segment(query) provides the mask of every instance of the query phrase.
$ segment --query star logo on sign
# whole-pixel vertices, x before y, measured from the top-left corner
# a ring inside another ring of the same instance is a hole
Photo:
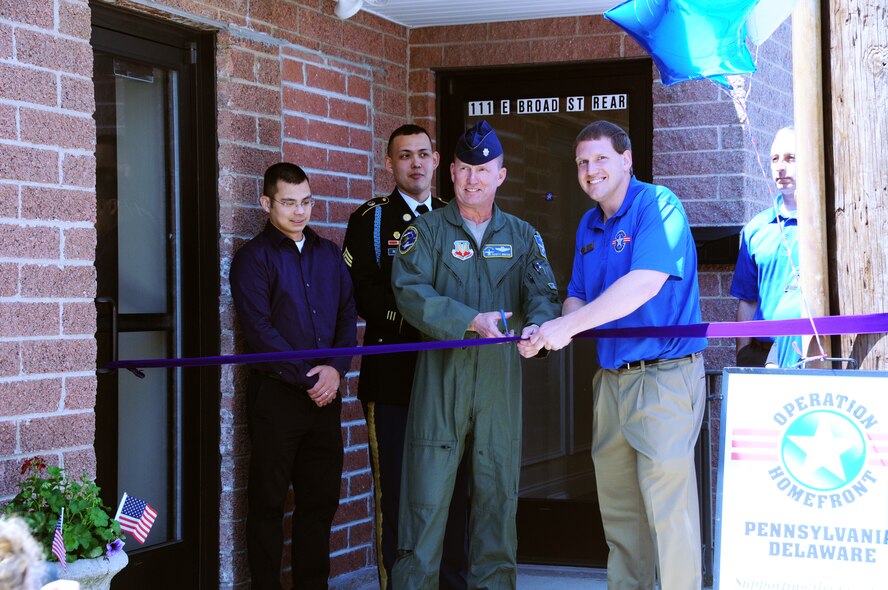
[[[782,456],[788,472],[800,483],[815,490],[826,491],[840,488],[850,483],[864,468],[866,457],[866,446],[864,438],[857,425],[845,416],[831,411],[816,411],[802,415],[788,427],[782,443]]]

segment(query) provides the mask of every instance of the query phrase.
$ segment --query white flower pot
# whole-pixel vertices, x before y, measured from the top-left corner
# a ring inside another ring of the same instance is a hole
[[[81,590],[110,590],[111,579],[128,564],[128,555],[121,550],[109,558],[105,556],[91,559],[79,559],[67,565],[67,572],[63,571],[60,564],[56,562],[49,563],[44,583],[60,580],[73,580],[79,582]]]

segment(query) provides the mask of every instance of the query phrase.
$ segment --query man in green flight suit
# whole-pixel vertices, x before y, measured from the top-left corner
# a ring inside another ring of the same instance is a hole
[[[407,424],[400,507],[399,554],[393,570],[394,589],[405,590],[436,589],[445,526],[457,468],[465,452],[471,464],[468,588],[509,589],[516,588],[516,514],[520,461],[521,413],[521,369],[519,355],[534,356],[537,350],[524,342],[426,351],[419,354]],[[456,196],[446,207],[423,215],[404,231],[393,266],[392,283],[400,313],[429,340],[504,337],[498,322],[508,317],[526,339],[536,332],[539,325],[560,315],[560,301],[541,235],[528,223],[500,210],[494,203],[497,189],[506,178],[502,147],[493,128],[481,120],[459,138],[450,170]]]

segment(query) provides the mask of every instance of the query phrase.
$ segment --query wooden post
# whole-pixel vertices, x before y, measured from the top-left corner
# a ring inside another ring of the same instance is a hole
[[[804,315],[822,316],[829,315],[827,244],[826,233],[824,128],[823,117],[823,86],[822,77],[820,0],[800,0],[792,15],[793,96],[796,137],[796,194],[798,218],[800,285],[809,310],[802,310]],[[825,351],[829,353],[829,338],[824,336],[821,341]]]
[[[835,225],[834,276],[832,281],[837,297],[837,312],[846,315],[885,312],[888,307],[888,167],[885,162],[888,145],[888,13],[882,0],[834,0],[830,5],[830,54],[832,133],[835,197],[829,220]],[[842,356],[853,356],[864,369],[888,369],[888,335],[842,336]]]

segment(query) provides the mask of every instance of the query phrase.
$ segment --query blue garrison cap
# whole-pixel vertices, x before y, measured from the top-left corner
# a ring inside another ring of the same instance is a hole
[[[454,154],[460,161],[470,165],[478,165],[486,163],[503,154],[503,149],[495,131],[484,119],[476,123],[458,138]]]

